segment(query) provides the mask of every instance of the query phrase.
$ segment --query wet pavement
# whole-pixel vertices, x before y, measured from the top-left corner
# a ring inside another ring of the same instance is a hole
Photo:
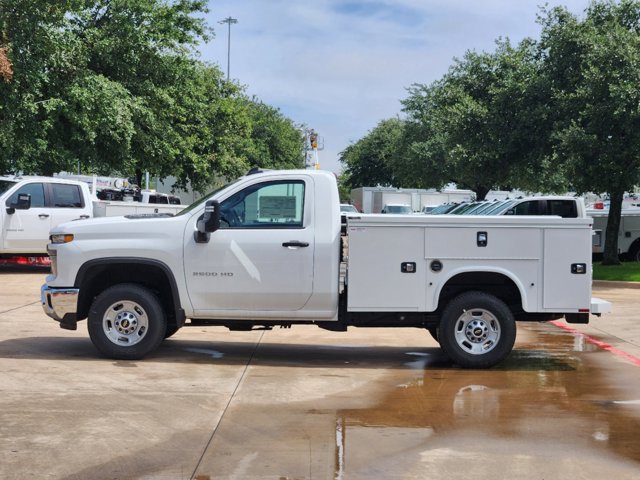
[[[640,479],[640,377],[640,320],[634,317],[640,301],[640,289],[597,284],[595,294],[614,303],[614,313],[592,321],[589,325],[520,324],[515,351],[500,367],[485,371],[462,370],[450,364],[428,333],[413,329],[353,329],[346,333],[331,333],[309,326],[269,331],[229,332],[221,328],[184,328],[145,361],[123,362],[99,358],[82,324],[77,332],[63,331],[41,311],[38,295],[43,273],[0,271],[0,478],[105,479],[406,479],[444,478],[595,479]]]

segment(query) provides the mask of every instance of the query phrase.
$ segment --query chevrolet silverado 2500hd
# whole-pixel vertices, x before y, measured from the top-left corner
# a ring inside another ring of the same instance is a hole
[[[503,360],[513,348],[517,321],[544,321],[565,317],[569,322],[587,323],[590,315],[608,312],[610,303],[591,298],[591,232],[590,219],[550,217],[479,217],[379,215],[350,215],[346,235],[341,236],[338,188],[333,173],[311,171],[268,171],[249,174],[171,217],[135,216],[96,219],[64,224],[52,229],[49,250],[53,268],[41,290],[42,309],[65,329],[76,329],[78,320],[87,319],[91,341],[106,357],[137,360],[157,348],[163,340],[184,326],[221,325],[235,331],[310,323],[332,331],[345,331],[349,327],[414,327],[429,330],[452,360],[464,367],[488,368]]]

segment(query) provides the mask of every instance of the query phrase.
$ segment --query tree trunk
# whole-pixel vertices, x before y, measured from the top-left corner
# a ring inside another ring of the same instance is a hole
[[[480,185],[476,185],[475,189],[476,197],[475,201],[484,201],[491,188],[484,186]]]
[[[139,188],[143,188],[142,181],[142,177],[143,173],[141,169],[140,168],[136,168],[135,171],[135,176],[136,184]]]
[[[618,236],[621,220],[621,211],[624,192],[622,191],[617,191],[613,192],[610,192],[610,204],[605,236],[605,242],[602,265],[618,265],[621,263],[618,255]]]

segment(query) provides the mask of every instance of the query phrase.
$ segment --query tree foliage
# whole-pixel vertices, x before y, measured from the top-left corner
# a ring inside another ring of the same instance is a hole
[[[401,141],[404,129],[404,122],[399,119],[389,119],[381,122],[362,139],[346,148],[340,155],[340,161],[345,164],[343,176],[343,183],[351,188],[355,188],[363,186],[390,186],[395,184],[393,164],[397,161],[396,156],[400,155]]]
[[[617,263],[617,240],[623,194],[640,183],[640,6],[638,0],[603,0],[592,2],[581,18],[564,8],[542,9],[539,18],[542,28],[540,40],[526,39],[514,47],[506,40],[497,40],[495,52],[467,52],[461,60],[455,60],[446,75],[432,84],[415,84],[408,89],[408,97],[402,101],[406,118],[390,149],[385,150],[384,161],[372,155],[370,147],[380,135],[377,128],[342,153],[346,171],[363,179],[377,179],[376,175],[383,173],[381,184],[395,182],[395,186],[440,187],[449,181],[474,190],[480,200],[492,188],[517,188],[530,191],[557,192],[567,191],[609,193],[611,202],[605,249],[605,263]]]
[[[266,106],[247,99],[241,87],[226,81],[219,67],[207,65],[196,58],[196,47],[212,34],[201,16],[207,9],[207,0],[0,0],[0,48],[7,52],[13,75],[0,82],[0,170],[47,174],[62,170],[75,170],[79,164],[84,171],[103,174],[116,173],[141,176],[145,170],[161,177],[176,175],[179,186],[190,182],[195,188],[202,187],[213,176],[235,175],[253,163],[294,165],[296,154],[301,162],[302,138],[292,123]],[[276,121],[277,126],[258,126]],[[4,73],[7,66],[0,60]]]
[[[554,108],[559,114],[554,125],[552,162],[563,165],[568,182],[579,192],[593,191],[599,193],[608,192],[611,200],[604,255],[604,263],[618,263],[617,242],[624,191],[630,191],[640,183],[640,51],[640,2],[633,0],[623,0],[619,2],[605,1],[592,3],[582,20],[562,8],[551,9],[541,20],[543,30],[540,44]]]
[[[409,89],[409,97],[402,101],[409,120],[408,124],[413,131],[407,134],[409,155],[419,176],[429,178],[425,185],[436,187],[449,182],[474,190],[480,200],[492,189],[509,188],[514,185],[524,188],[550,189],[563,179],[548,174],[546,163],[540,161],[540,154],[544,149],[550,134],[547,120],[549,112],[539,80],[539,64],[533,42],[526,40],[515,48],[507,41],[498,41],[496,51],[492,53],[467,52],[462,60],[456,60],[443,79],[428,85],[416,84]]]

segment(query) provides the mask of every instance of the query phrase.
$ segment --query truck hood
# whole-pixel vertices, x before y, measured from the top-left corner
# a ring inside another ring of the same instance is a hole
[[[180,225],[185,223],[190,216],[171,216],[164,214],[139,214],[127,216],[106,217],[76,220],[60,224],[51,230],[51,234],[62,233],[70,233],[75,235],[79,241],[83,238],[125,238],[133,236],[137,238],[144,237],[159,236],[166,237],[168,232],[182,231]]]

